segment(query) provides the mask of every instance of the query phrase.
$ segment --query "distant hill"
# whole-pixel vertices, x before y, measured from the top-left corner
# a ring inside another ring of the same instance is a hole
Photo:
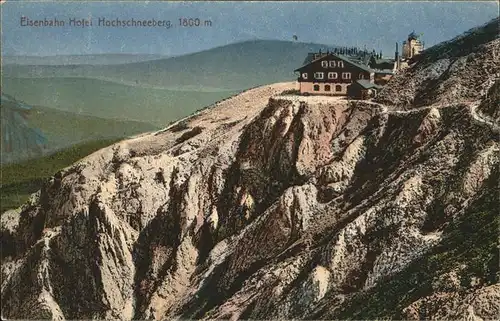
[[[173,90],[222,91],[229,91],[245,89],[259,85],[276,82],[293,80],[295,76],[293,70],[301,66],[308,52],[313,51],[332,49],[334,47],[318,44],[268,40],[256,40],[237,43],[183,56],[134,63],[99,66],[78,65],[64,66],[33,65],[27,66],[6,65],[3,72],[6,77],[81,77],[98,79],[136,85],[160,87]]]
[[[97,79],[79,78],[11,78],[3,77],[3,91],[31,105],[45,106],[76,114],[118,120],[132,120],[149,123],[159,127],[164,127],[173,121],[186,116],[197,110],[236,93],[236,91],[208,92],[190,91],[179,91],[131,86]]]
[[[39,190],[43,185],[53,174],[99,149],[115,143],[118,139],[108,139],[106,140],[90,141],[62,149],[39,158],[31,159],[12,164],[2,164],[0,169],[2,174],[0,178],[0,214],[6,210],[16,208],[20,206],[28,200],[31,194]]]
[[[65,146],[86,140],[119,137],[163,127],[204,107],[231,96],[243,90],[260,85],[295,79],[293,70],[300,66],[309,52],[334,48],[324,45],[283,41],[257,40],[233,44],[183,56],[123,64],[114,64],[123,59],[146,59],[154,56],[115,55],[34,57],[18,57],[18,65],[8,64],[3,66],[2,77],[2,91],[31,106],[49,106],[48,110],[37,107],[36,113],[32,113],[29,121],[38,126],[48,138],[51,148]],[[37,65],[23,65],[22,61],[37,63]],[[95,65],[82,64],[91,62]]]
[[[40,154],[48,147],[47,139],[43,133],[37,128],[32,125],[28,120],[29,115],[33,112],[32,107],[17,101],[8,95],[2,94],[0,108],[1,136],[1,162],[19,158],[25,158]]]
[[[133,135],[158,129],[158,127],[148,123],[133,121],[127,121],[101,118],[92,116],[79,115],[74,113],[57,110],[52,108],[37,106],[31,106],[6,95],[2,95],[1,112],[1,143],[2,151],[1,163],[17,162],[23,159],[38,157],[56,150],[76,144],[93,140],[100,140],[124,138]]]
[[[7,55],[2,57],[2,61],[3,65],[80,65],[84,64],[95,65],[105,65],[131,63],[166,58],[164,55],[146,54],[98,54],[94,55],[65,55],[43,56],[23,56]]]
[[[48,107],[36,106],[29,118],[30,122],[44,133],[51,148],[53,150],[83,142],[101,140],[122,138],[159,129],[159,127],[144,122],[132,121],[109,119],[92,116],[80,115],[74,113],[62,111]]]

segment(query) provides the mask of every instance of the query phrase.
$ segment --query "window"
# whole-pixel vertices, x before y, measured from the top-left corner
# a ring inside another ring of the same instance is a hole
[[[331,91],[331,86],[329,85],[325,85],[325,91]]]
[[[313,88],[314,91],[319,91],[319,85],[314,85]]]
[[[321,65],[323,68],[327,68],[328,66],[328,61],[323,61],[322,60]]]
[[[364,74],[362,73],[360,73],[358,78],[361,79],[365,79]]]
[[[324,73],[322,72],[317,72],[315,73],[314,74],[314,78],[319,79],[324,79]]]
[[[334,61],[329,61],[329,67],[332,68],[336,67],[336,62]]]
[[[335,89],[337,92],[341,92],[342,90],[342,86],[341,85],[337,85],[336,84]]]
[[[343,68],[344,66],[344,62],[342,61],[338,61],[337,66]]]
[[[307,73],[303,73],[302,76],[303,79],[308,79],[308,74]]]
[[[351,79],[351,73],[349,72],[346,72],[342,73],[342,79]]]
[[[338,74],[335,72],[329,72],[328,75],[328,79],[336,79],[338,78]]]

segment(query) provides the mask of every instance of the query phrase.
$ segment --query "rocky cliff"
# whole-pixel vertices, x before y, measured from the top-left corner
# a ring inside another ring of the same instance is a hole
[[[391,80],[391,85],[382,92],[375,100],[388,106],[404,109],[408,109],[428,106],[434,104],[449,104],[458,101],[466,101],[470,102],[486,98],[488,91],[500,76],[500,68],[498,62],[500,58],[499,47],[499,40],[500,28],[499,19],[494,19],[486,24],[468,31],[449,41],[438,44],[426,50],[421,54],[414,57],[410,62],[410,68],[399,74]]]
[[[499,93],[491,72],[486,80],[473,78],[462,86],[482,86],[483,93],[449,100],[450,92],[436,90],[433,100],[405,110],[384,101],[406,79],[410,83],[423,62],[418,62],[391,84],[378,102],[349,101],[333,97],[304,97],[279,94],[295,86],[290,82],[255,88],[210,107],[159,132],[135,137],[97,152],[59,172],[21,209],[2,214],[2,313],[5,318],[42,319],[160,319],[175,318],[272,319],[276,318],[341,319],[494,319],[500,315],[500,289],[498,282],[498,206],[499,144],[495,118],[499,109],[490,98]],[[474,49],[489,55],[498,54],[499,41],[495,38]]]

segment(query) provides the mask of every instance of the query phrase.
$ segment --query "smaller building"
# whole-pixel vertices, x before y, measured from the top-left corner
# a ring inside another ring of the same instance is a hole
[[[374,78],[374,82],[376,85],[380,85],[382,86],[388,83],[389,80],[393,77],[394,73],[393,69],[386,69],[382,70],[375,70],[374,73],[375,73]]]
[[[365,79],[361,79],[355,81],[349,88],[348,95],[350,98],[366,100],[375,97],[377,94],[383,87],[382,85],[378,85]]]
[[[395,59],[385,58],[380,57],[382,56],[375,56],[371,55],[369,63],[369,67],[373,69],[384,70],[390,70],[394,69],[395,61]]]

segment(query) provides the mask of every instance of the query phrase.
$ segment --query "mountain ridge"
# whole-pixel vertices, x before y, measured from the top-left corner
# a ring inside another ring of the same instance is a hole
[[[130,63],[140,61],[160,59],[166,57],[165,55],[155,54],[140,54],[108,53],[103,54],[83,54],[77,55],[73,54],[67,55],[38,56],[22,55],[3,55],[2,60],[2,65],[88,65],[97,64],[97,65]]]
[[[220,88],[224,90],[242,90],[264,84],[290,80],[295,78],[293,70],[300,66],[308,52],[331,48],[323,45],[282,41],[261,40],[242,42],[170,58],[133,63],[103,66],[80,65],[70,66],[18,66],[6,65],[3,72],[4,77],[26,78],[55,77],[105,78],[111,81],[135,83],[166,88],[182,87],[215,88]]]
[[[29,105],[8,95],[2,95],[2,127],[4,131],[2,135],[2,157],[1,164],[3,165],[28,159],[38,158],[74,144],[103,139],[111,139],[124,138],[136,134],[153,130],[158,128],[151,124],[143,122],[101,118],[94,116],[89,116],[42,106]],[[18,140],[22,141],[33,135],[33,130],[40,141],[37,145],[43,144],[43,148],[32,143],[27,143],[23,150]],[[13,117],[13,105],[21,106],[14,109],[17,117]],[[21,150],[12,150],[12,148]]]
[[[335,45],[330,45],[308,42],[289,41],[277,39],[251,39],[236,42],[224,45],[221,45],[198,51],[174,55],[170,55],[158,53],[153,54],[135,53],[111,53],[89,54],[72,54],[64,55],[42,56],[18,55],[4,55],[3,58],[7,60],[17,58],[35,59],[38,58],[43,59],[48,58],[52,59],[65,58],[105,57],[110,56],[137,57],[141,56],[148,57],[160,57],[156,59],[146,59],[149,60],[164,60],[203,53],[209,51],[223,49],[229,47],[239,46],[254,43],[270,43],[295,44],[301,46],[309,46],[313,48],[322,47],[326,49],[335,47]],[[129,64],[141,62],[140,60],[136,62],[120,62],[114,64]],[[32,65],[43,65],[45,64],[29,64]],[[3,64],[13,64],[8,62]],[[86,63],[84,65],[90,65],[92,64]]]

